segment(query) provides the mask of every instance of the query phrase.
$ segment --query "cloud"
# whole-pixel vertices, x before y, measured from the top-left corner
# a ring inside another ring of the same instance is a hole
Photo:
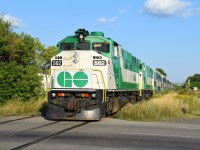
[[[182,14],[182,17],[187,18],[195,15],[199,13],[200,13],[200,8],[190,8],[186,9]]]
[[[117,19],[117,17],[108,18],[102,17],[98,19],[97,18],[97,23],[100,24],[107,24],[114,23]]]
[[[130,9],[131,5],[128,5],[127,7],[119,10],[119,14],[122,14],[120,15],[127,13]]]
[[[4,14],[4,16],[3,14],[1,18],[5,21],[9,22],[13,27],[18,28],[22,26],[21,21],[19,19],[8,14]]]
[[[94,25],[94,26],[101,25],[108,25],[110,29],[111,28],[114,28],[116,20],[121,17],[119,16],[122,15],[123,15],[129,11],[131,6],[129,5],[126,6],[128,7],[121,9],[118,10],[118,15],[115,16],[110,18],[104,17],[99,18],[97,19],[95,24]]]
[[[147,0],[144,5],[143,13],[144,12],[146,14],[158,17],[174,16],[181,13],[182,13],[191,6],[191,3],[189,2],[184,1],[180,0]]]

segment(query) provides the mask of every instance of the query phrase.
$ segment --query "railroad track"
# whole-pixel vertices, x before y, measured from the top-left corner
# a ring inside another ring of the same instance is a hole
[[[33,118],[33,116],[30,116],[26,117],[20,118],[8,120],[6,121],[0,122],[0,124],[3,124],[16,121],[22,120],[26,119]],[[7,117],[3,117],[1,118],[5,118]]]
[[[19,150],[24,149],[33,145],[37,145],[37,143],[41,143],[46,140],[56,137],[63,133],[74,129],[88,124],[90,122],[64,121],[50,121],[43,119],[39,117],[30,117],[16,118],[18,119],[11,117],[13,118],[5,118],[10,120],[5,121],[2,119],[0,123],[1,126],[0,126],[2,134],[0,136],[0,149],[6,149]],[[15,144],[16,139],[20,139],[20,142],[17,144]],[[20,122],[19,120],[25,120],[23,119],[31,119],[29,120],[28,120],[24,122]],[[6,144],[7,146],[4,145],[4,143],[13,143],[14,141],[14,144]],[[38,124],[34,122],[38,120]],[[44,132],[44,135],[39,133]],[[23,124],[25,124],[25,126],[23,129]],[[10,124],[9,123],[9,122],[14,122]],[[30,124],[31,123],[30,127],[28,124]],[[26,138],[26,137],[30,137],[31,138]],[[32,119],[29,118],[34,118]]]
[[[49,139],[57,136],[63,133],[79,127],[83,126],[88,124],[90,122],[83,122],[83,123],[70,127],[67,128],[57,132],[44,137],[38,139],[31,142],[29,142],[20,146],[10,149],[12,150],[19,150],[24,149],[31,146],[39,143]]]
[[[0,137],[0,140],[8,138],[14,136],[18,134],[27,132],[33,130],[37,129],[51,125],[55,124],[61,121],[57,121],[55,122],[54,122],[47,124],[35,127],[28,129],[22,131],[16,132],[12,134]]]

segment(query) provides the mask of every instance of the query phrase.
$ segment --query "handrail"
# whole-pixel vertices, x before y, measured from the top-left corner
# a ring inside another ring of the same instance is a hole
[[[93,69],[91,70],[98,71],[101,73],[101,77],[103,82],[103,102],[106,102],[106,87],[105,82],[102,71],[98,69]]]
[[[141,75],[139,78],[139,96],[142,96],[142,92],[143,84],[142,86],[143,82],[142,84],[143,77]],[[139,74],[140,76],[140,73]]]

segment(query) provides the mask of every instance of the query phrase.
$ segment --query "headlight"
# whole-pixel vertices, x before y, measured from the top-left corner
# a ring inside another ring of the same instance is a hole
[[[56,95],[56,93],[51,93],[51,95],[54,99]]]
[[[95,92],[94,94],[93,92],[92,97],[95,98],[96,96]]]
[[[78,63],[78,59],[75,58],[73,61],[74,64],[77,64]]]

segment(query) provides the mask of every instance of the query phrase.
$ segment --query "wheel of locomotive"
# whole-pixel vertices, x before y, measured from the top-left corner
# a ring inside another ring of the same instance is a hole
[[[107,115],[110,115],[118,111],[120,108],[121,107],[119,98],[117,97],[112,97],[108,100],[107,105]]]

